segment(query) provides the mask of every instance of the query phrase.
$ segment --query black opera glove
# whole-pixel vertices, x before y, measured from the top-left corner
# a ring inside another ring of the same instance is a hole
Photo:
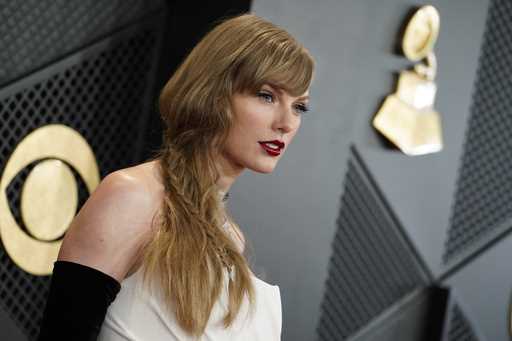
[[[76,263],[67,261],[55,261],[50,289],[43,318],[38,341],[68,340],[79,341],[96,341],[109,306],[115,298],[121,287],[119,282],[110,276],[96,269]]]

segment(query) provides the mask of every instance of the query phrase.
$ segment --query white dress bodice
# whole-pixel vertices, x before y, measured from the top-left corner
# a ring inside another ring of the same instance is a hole
[[[142,285],[142,270],[139,270],[122,281],[120,291],[108,310],[98,338],[99,341],[118,341],[122,340],[139,341],[186,341],[194,339],[184,332],[168,312],[162,299],[146,290]],[[247,298],[242,304],[240,311],[232,325],[226,329],[222,324],[228,300],[226,283],[218,301],[214,306],[204,334],[199,341],[280,341],[282,317],[280,291],[278,286],[269,284],[252,275],[255,295],[255,306],[252,314],[247,314],[249,306]]]

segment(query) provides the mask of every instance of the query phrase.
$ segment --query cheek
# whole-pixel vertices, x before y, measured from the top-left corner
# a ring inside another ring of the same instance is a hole
[[[289,134],[290,138],[289,136],[289,142],[291,142],[299,130],[301,122],[299,121],[296,126],[294,130]]]
[[[263,113],[257,110],[246,110],[239,113],[239,117],[234,121],[233,130],[233,136],[238,139],[239,139],[240,143],[247,144],[257,143],[257,141],[264,139],[269,136],[269,131],[271,124],[267,117],[269,113],[267,113],[266,117]]]
[[[268,110],[264,108],[260,108],[257,106],[253,106],[252,108],[248,108],[239,116],[238,121],[239,126],[245,131],[251,132],[257,131],[257,129],[264,129],[271,125],[270,119],[273,113]]]
[[[255,144],[256,136],[253,129],[251,129],[251,125],[244,122],[236,122],[232,127],[226,145],[225,151],[233,158],[238,159],[242,159],[249,151],[253,149],[253,144]]]

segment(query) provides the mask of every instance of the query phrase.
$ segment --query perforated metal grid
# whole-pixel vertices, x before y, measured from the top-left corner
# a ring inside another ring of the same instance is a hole
[[[137,161],[143,128],[143,123],[153,111],[149,99],[159,43],[160,15],[155,15],[146,20],[89,48],[0,91],[0,164],[3,168],[15,146],[31,131],[46,124],[59,123],[64,124],[78,131],[89,143],[95,153],[102,177],[114,170],[128,166]],[[31,340],[37,335],[48,291],[49,277],[38,277],[30,275],[15,266],[4,250],[0,247],[0,304]],[[9,184],[8,195],[13,214],[19,222],[19,198],[21,185],[30,167],[28,167]],[[85,199],[83,182],[80,187],[81,203]]]
[[[472,103],[470,117],[465,139],[464,151],[460,167],[454,206],[445,246],[443,260],[444,264],[463,258],[467,252],[474,251],[496,236],[512,227],[512,182],[510,177],[512,166],[512,64],[510,58],[512,51],[512,2],[505,0],[493,0],[490,5],[488,14]]]
[[[454,304],[452,308],[451,317],[449,326],[448,337],[448,341],[480,341],[476,334],[473,330],[469,321],[461,309],[458,304]]]
[[[337,231],[332,244],[332,254],[329,264],[329,269],[317,332],[320,340],[343,340],[362,328],[373,318],[377,316],[399,299],[416,288],[425,285],[430,279],[418,262],[400,232],[399,227],[382,201],[361,160],[353,146],[349,160],[337,224]]]
[[[162,6],[163,0],[26,0],[20,1],[0,0],[0,86],[15,78],[22,76],[88,44]]]

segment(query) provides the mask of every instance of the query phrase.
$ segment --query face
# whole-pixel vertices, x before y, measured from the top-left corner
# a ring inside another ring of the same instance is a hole
[[[231,107],[234,119],[233,125],[229,135],[223,155],[225,160],[229,164],[231,169],[241,171],[247,168],[260,173],[271,173],[279,160],[283,155],[300,127],[301,117],[308,109],[308,91],[302,95],[297,97],[290,96],[286,91],[266,83],[257,93],[237,93],[232,96]]]

